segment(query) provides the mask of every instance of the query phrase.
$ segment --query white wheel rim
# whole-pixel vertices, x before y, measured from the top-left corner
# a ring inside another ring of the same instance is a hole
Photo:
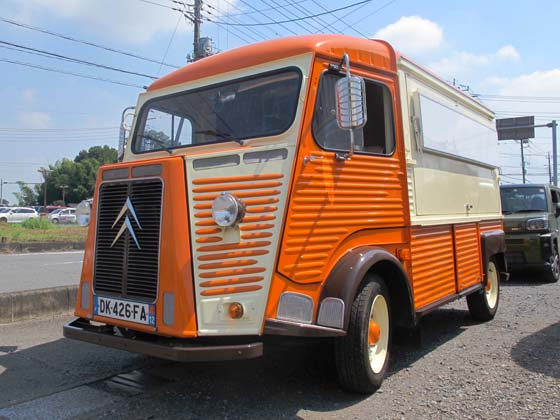
[[[496,306],[498,298],[498,276],[494,262],[490,262],[488,268],[488,276],[486,290],[486,298],[488,306],[492,309]]]
[[[368,326],[368,336],[369,356],[370,366],[374,373],[379,373],[384,366],[387,355],[389,336],[389,321],[388,306],[385,298],[381,295],[376,295],[372,304],[370,314],[370,322]],[[378,338],[374,344],[371,343],[372,339],[371,335],[370,326],[374,322],[379,328]]]

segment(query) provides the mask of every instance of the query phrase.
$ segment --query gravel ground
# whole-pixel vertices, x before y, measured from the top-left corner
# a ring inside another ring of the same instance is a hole
[[[489,323],[477,324],[469,318],[465,300],[458,301],[425,317],[422,322],[422,343],[418,346],[394,346],[390,372],[381,389],[370,397],[347,394],[339,389],[322,353],[326,345],[268,346],[265,359],[236,363],[184,365],[171,364],[143,371],[146,375],[159,378],[162,382],[149,392],[128,398],[87,416],[92,419],[113,418],[157,419],[164,418],[282,418],[322,419],[326,418],[437,419],[560,419],[560,284],[543,284],[536,280],[525,280],[536,276],[526,275],[503,285],[500,306],[496,318]]]
[[[560,419],[560,284],[544,284],[531,278],[535,275],[525,275],[503,285],[500,306],[494,321],[478,324],[470,319],[464,299],[431,313],[421,321],[422,341],[419,345],[394,346],[389,373],[381,389],[371,396],[349,394],[339,389],[327,355],[328,341],[287,343],[284,339],[265,343],[265,358],[250,361],[215,363],[178,364],[140,356],[61,338],[61,328],[67,317],[17,325],[0,326],[0,419],[43,419],[73,418],[99,420],[104,419],[237,419],[373,419]]]

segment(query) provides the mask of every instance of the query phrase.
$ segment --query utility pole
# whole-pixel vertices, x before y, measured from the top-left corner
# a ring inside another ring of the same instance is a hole
[[[47,205],[47,178],[50,171],[51,170],[49,170],[45,168],[42,168],[37,171],[42,174],[44,181],[44,207],[48,206]]]
[[[548,166],[549,182],[550,183],[552,183],[552,171],[550,157],[551,159],[550,153],[551,152],[547,153]]]
[[[0,206],[3,206],[3,189],[4,181],[1,177],[0,179]]]
[[[193,23],[194,27],[193,54],[194,61],[198,60],[203,57],[200,50],[200,36],[201,14],[202,0],[194,0],[194,18]]]
[[[524,149],[523,145],[525,140],[520,140],[521,152],[522,173],[523,184],[527,183],[526,182],[525,164],[524,153]]]
[[[557,154],[557,130],[556,130],[558,125],[556,121],[557,120],[552,120],[550,124],[545,125],[550,128],[552,128],[552,137],[553,159],[553,181],[552,183],[556,186],[558,186],[558,177]]]

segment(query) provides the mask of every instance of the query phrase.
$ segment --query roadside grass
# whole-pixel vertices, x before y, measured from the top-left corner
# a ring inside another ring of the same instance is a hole
[[[32,219],[20,224],[16,224],[0,223],[0,243],[16,243],[39,242],[81,242],[85,241],[87,234],[87,228],[76,225],[55,225],[45,219]]]

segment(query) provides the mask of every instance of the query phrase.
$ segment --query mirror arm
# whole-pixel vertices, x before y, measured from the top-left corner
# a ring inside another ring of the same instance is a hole
[[[337,160],[342,160],[344,161],[351,160],[353,156],[354,142],[355,142],[354,137],[354,131],[353,127],[350,131],[350,145],[349,152],[344,154],[338,153],[335,156]],[[348,85],[348,90],[351,91],[351,79],[349,57],[347,53],[344,53],[343,57],[340,64],[340,70],[342,73],[342,69],[343,63],[346,68],[346,77]]]

